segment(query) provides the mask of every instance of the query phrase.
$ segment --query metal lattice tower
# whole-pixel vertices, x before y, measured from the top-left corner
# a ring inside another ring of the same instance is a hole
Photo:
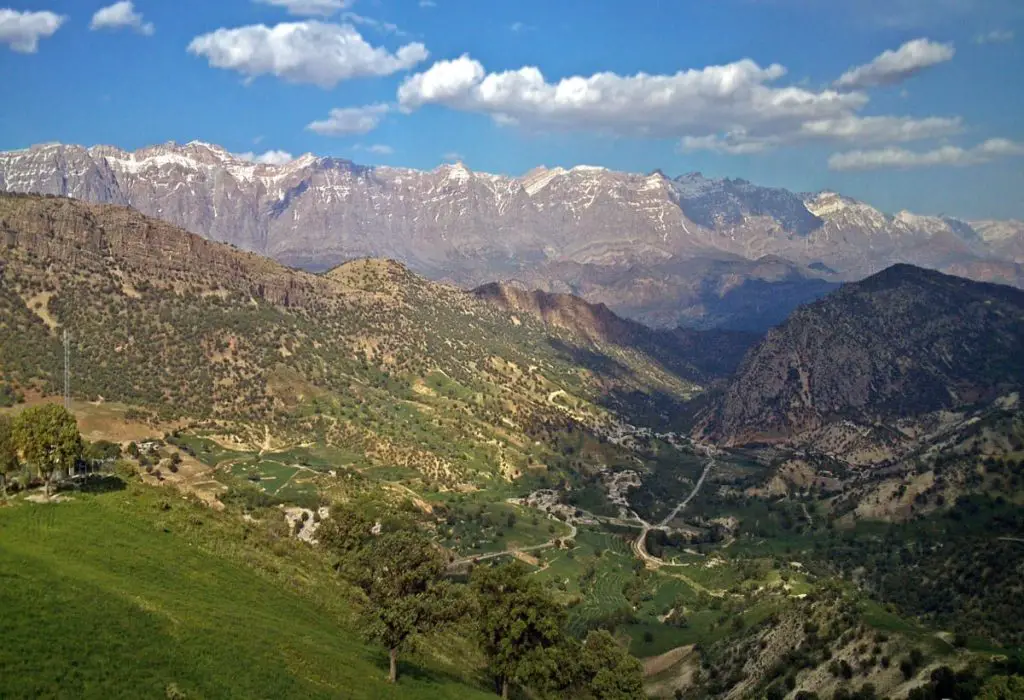
[[[64,408],[70,411],[71,406],[70,393],[70,334],[66,328],[63,333],[64,359]]]

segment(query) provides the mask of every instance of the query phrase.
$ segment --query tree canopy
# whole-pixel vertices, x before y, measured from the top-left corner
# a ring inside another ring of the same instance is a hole
[[[488,660],[491,672],[503,697],[507,697],[511,684],[530,685],[535,682],[545,685],[560,673],[556,649],[564,638],[565,611],[544,590],[535,580],[528,578],[526,569],[519,561],[496,567],[481,567],[474,571],[471,582],[479,605],[478,619],[482,648]]]
[[[52,479],[55,472],[62,469],[70,473],[82,455],[83,446],[80,434],[74,416],[63,407],[56,404],[46,404],[27,409],[18,416],[14,424],[15,443],[21,451],[24,458],[43,478],[47,496],[49,496]]]
[[[405,529],[373,536],[355,553],[347,569],[350,578],[367,596],[362,618],[364,633],[369,639],[381,643],[389,650],[390,662],[389,681],[396,682],[398,673],[397,664],[398,654],[418,635],[424,634],[460,617],[465,613],[461,598],[450,582],[443,580],[445,565],[441,554],[427,536],[415,529]]]

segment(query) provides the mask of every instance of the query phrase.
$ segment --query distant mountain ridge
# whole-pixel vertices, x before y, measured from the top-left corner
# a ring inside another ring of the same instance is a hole
[[[538,168],[520,178],[474,172],[459,162],[428,171],[358,165],[346,160],[306,155],[280,166],[249,162],[218,146],[194,142],[185,145],[167,144],[129,152],[106,146],[88,148],[53,144],[0,154],[0,190],[65,195],[93,202],[125,204],[204,236],[272,257],[288,265],[319,271],[358,257],[388,257],[402,262],[418,273],[471,288],[495,280],[514,280],[552,292],[573,293],[650,324],[743,328],[764,327],[783,318],[797,305],[823,295],[839,281],[860,279],[897,262],[908,262],[1024,287],[1024,227],[1016,222],[970,222],[902,213],[894,217],[835,193],[799,194],[733,179],[711,179],[694,172],[672,179],[659,171],[638,175],[594,167]]]

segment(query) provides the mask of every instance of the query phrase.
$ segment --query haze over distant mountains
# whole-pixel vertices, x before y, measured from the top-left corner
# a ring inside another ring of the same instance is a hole
[[[366,256],[393,258],[430,277],[470,287],[498,280],[551,292],[570,292],[652,325],[760,329],[779,322],[796,306],[824,295],[842,281],[861,279],[894,263],[911,263],[975,279],[1024,286],[1024,222],[969,221],[901,212],[893,216],[836,193],[799,194],[731,179],[710,179],[693,172],[673,179],[660,172],[633,175],[594,167],[538,168],[519,178],[473,172],[462,164],[444,165],[432,171],[363,166],[344,160],[307,155],[283,165],[253,163],[210,144],[194,142],[181,146],[170,144],[128,152],[105,146],[89,148],[53,144],[0,154],[0,190],[65,195],[89,201],[126,204],[199,234],[311,270],[323,270],[349,259]]]

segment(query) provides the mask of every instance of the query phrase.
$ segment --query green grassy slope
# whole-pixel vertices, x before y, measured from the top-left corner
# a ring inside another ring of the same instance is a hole
[[[398,687],[387,686],[384,652],[364,645],[346,622],[343,598],[331,596],[330,584],[314,588],[301,570],[281,571],[288,560],[265,559],[260,570],[241,564],[240,558],[261,559],[260,551],[218,539],[209,531],[235,527],[212,512],[136,488],[95,496],[78,495],[73,502],[54,505],[19,504],[0,511],[0,697],[164,697],[172,683],[189,697],[283,698],[287,697],[406,698],[464,698],[489,696],[421,659],[405,662]]]

